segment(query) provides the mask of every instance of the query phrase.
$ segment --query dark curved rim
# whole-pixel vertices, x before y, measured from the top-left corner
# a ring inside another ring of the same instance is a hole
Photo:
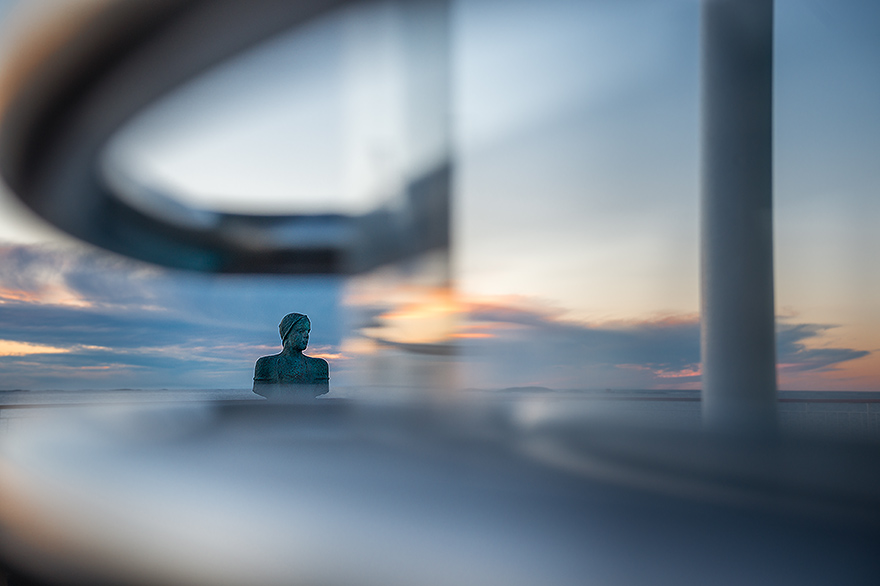
[[[408,185],[406,214],[381,209],[363,216],[325,215],[264,216],[210,212],[210,221],[197,226],[156,217],[129,205],[104,182],[97,166],[103,148],[117,129],[158,98],[208,68],[270,37],[343,6],[359,4],[360,0],[129,0],[110,4],[70,31],[56,50],[30,70],[17,87],[0,123],[0,172],[16,196],[41,217],[70,234],[111,251],[165,266],[211,272],[254,273],[355,273],[448,245],[450,167],[446,162]]]

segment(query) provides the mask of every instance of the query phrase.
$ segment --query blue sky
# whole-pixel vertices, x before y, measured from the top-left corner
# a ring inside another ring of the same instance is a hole
[[[470,0],[452,3],[451,145],[455,166],[453,249],[455,336],[466,357],[464,386],[493,387],[539,385],[563,388],[673,388],[698,386],[699,1],[693,0],[595,0],[590,2]],[[336,382],[355,384],[349,282],[334,278],[260,278],[199,276],[166,271],[104,255],[43,227],[6,195],[0,201],[0,317],[0,388],[249,387],[254,359],[277,349],[277,323],[287,311],[307,312],[313,320],[312,352],[329,355]],[[782,388],[880,389],[880,282],[878,233],[880,170],[880,4],[866,0],[776,0],[775,147],[776,262],[780,376]],[[320,121],[353,114],[342,100],[321,102],[311,117],[282,117],[289,99],[310,100],[298,93],[309,80],[331,92],[344,53],[320,53],[321,69],[284,58],[283,47],[332,46],[335,24],[313,27],[310,38],[286,40],[250,74],[251,83],[273,89],[267,93],[228,92],[205,104],[203,115],[165,135],[155,126],[134,145],[164,174],[154,180],[209,196],[222,185],[264,205],[312,205],[339,180],[337,206],[394,188],[402,157],[394,109],[385,109],[370,123],[355,115],[355,126],[324,140],[315,136]],[[386,146],[372,167],[337,143],[377,136]],[[381,322],[398,309],[388,300],[364,310]],[[370,45],[390,68],[379,75],[393,77],[394,50]],[[321,168],[290,164],[306,152],[324,162]],[[190,91],[189,100],[214,95],[204,89]],[[393,103],[393,79],[384,90]]]
[[[7,345],[0,343],[0,369],[3,374],[2,388],[47,389],[124,388],[237,388],[248,387],[256,357],[280,351],[278,321],[293,308],[311,315],[316,325],[311,341],[312,353],[328,353],[340,343],[341,325],[338,318],[339,290],[338,279],[327,277],[269,277],[261,278],[215,277],[169,272],[88,249],[20,244],[0,249],[0,330]]]

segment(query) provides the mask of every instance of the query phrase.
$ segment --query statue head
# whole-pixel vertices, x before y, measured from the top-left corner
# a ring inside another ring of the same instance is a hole
[[[309,319],[306,315],[297,313],[290,313],[283,317],[279,326],[279,331],[284,347],[291,346],[293,349],[301,351],[305,350],[308,344],[311,325]]]

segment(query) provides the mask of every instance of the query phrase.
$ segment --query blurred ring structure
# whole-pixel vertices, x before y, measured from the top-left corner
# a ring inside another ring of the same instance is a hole
[[[449,156],[445,152],[428,168],[405,178],[404,205],[380,207],[361,214],[334,213],[273,215],[241,214],[191,208],[156,190],[147,191],[123,173],[103,173],[99,159],[112,136],[139,112],[205,70],[269,38],[343,8],[366,4],[355,0],[305,0],[294,2],[274,0],[137,0],[83,5],[81,18],[68,18],[38,39],[42,45],[37,59],[22,57],[5,83],[16,88],[2,106],[5,113],[0,138],[0,169],[6,182],[27,206],[54,225],[83,240],[120,254],[170,267],[209,272],[351,274],[449,246]],[[428,125],[447,126],[447,6],[445,1],[400,2],[408,26],[407,65],[407,114],[429,119]],[[147,206],[131,205],[141,199]]]

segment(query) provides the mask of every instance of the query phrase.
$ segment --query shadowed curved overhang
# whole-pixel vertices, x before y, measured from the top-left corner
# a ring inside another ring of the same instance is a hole
[[[2,120],[0,124],[0,173],[15,195],[40,216],[71,235],[112,251],[165,266],[212,272],[249,273],[355,273],[448,245],[449,164],[444,162],[408,184],[405,195],[408,204],[394,210],[379,209],[361,216],[333,215],[251,215],[180,209],[176,218],[149,214],[125,202],[101,176],[98,162],[103,148],[120,127],[155,101],[207,69],[269,37],[343,7],[358,4],[359,0],[129,0],[121,2],[103,2],[32,37],[33,47],[19,47],[20,59],[13,63],[3,84]]]

